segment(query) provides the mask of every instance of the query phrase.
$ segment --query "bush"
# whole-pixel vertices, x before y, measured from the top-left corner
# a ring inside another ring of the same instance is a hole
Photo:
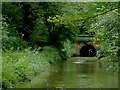
[[[108,56],[106,57],[99,59],[103,62],[106,69],[106,70],[116,72],[117,71],[118,73],[118,68],[119,70],[118,65],[118,57],[116,56],[110,56],[112,57]]]
[[[0,55],[0,86],[1,88],[2,76],[2,59]]]
[[[72,44],[68,39],[65,44],[64,42],[64,46],[67,53],[67,56],[70,57],[75,53],[76,53],[75,50],[75,44]]]
[[[18,46],[19,48],[20,49],[25,49],[27,47],[27,43],[22,39],[22,37],[15,35],[16,36],[9,35],[9,31],[11,30],[8,30],[8,24],[5,22],[3,22],[2,25],[2,40],[1,38],[2,41],[0,41],[1,42],[2,42],[2,49],[4,51],[7,49],[8,50],[12,49],[10,48],[17,49]],[[4,18],[3,19],[4,21]]]
[[[6,52],[3,52],[3,64],[2,83],[3,88],[12,87],[13,87],[13,86],[18,84],[18,82],[29,81],[31,80],[31,75],[35,73],[42,72],[48,70],[48,68],[52,65],[50,64],[54,64],[61,59],[58,53],[57,54],[57,49],[56,49],[53,47],[46,46],[45,48],[44,46],[44,51],[40,53],[37,49],[35,49],[31,51],[29,47],[29,49],[25,49],[24,51],[20,51],[19,48],[15,51],[11,50],[6,50]]]

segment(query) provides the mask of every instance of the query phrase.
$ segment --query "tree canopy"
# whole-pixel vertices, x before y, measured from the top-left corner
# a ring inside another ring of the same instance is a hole
[[[70,42],[73,43],[76,41],[76,36],[79,34],[84,34],[95,35],[95,37],[91,38],[93,42],[98,43],[100,43],[102,49],[104,49],[104,53],[109,56],[113,55],[117,56],[118,46],[118,14],[119,16],[118,9],[118,3],[116,2],[41,2],[37,3],[33,2],[3,2],[3,44],[4,44],[3,48],[9,47],[11,46],[7,46],[11,44],[13,45],[17,48],[19,46],[23,45],[23,47],[27,47],[26,46],[25,42],[27,42],[27,45],[34,47],[36,45],[40,46],[49,45],[55,45],[55,46],[60,48],[60,52],[65,47],[63,45],[66,40],[72,41]],[[10,44],[7,43],[9,42]],[[16,44],[14,43],[17,42]]]

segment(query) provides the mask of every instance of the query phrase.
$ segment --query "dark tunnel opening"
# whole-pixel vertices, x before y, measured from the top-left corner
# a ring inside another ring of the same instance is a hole
[[[96,56],[96,48],[95,50],[94,46],[90,45],[87,45],[83,46],[80,50],[80,56],[83,57],[92,57]]]

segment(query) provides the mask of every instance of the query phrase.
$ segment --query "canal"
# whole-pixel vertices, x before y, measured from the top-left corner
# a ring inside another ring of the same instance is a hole
[[[104,67],[99,61],[96,57],[74,57],[62,62],[56,65],[49,70],[50,71],[43,72],[37,75],[32,78],[32,81],[26,84],[22,84],[19,86],[17,87],[25,88],[23,87],[32,88],[118,88],[118,73],[114,72],[106,71]]]

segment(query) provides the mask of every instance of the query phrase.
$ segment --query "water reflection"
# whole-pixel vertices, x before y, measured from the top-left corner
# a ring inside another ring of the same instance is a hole
[[[118,86],[118,77],[117,73],[109,72],[105,71],[104,67],[102,67],[101,63],[98,62],[97,58],[93,57],[76,57],[75,59],[75,57],[68,60],[63,62],[64,63],[60,63],[55,66],[54,65],[54,70],[52,70],[49,72],[44,73],[42,77],[42,74],[41,74],[32,79],[31,83],[29,84],[28,84],[30,88],[30,84],[32,88],[117,88]],[[27,87],[27,85],[25,86]]]

